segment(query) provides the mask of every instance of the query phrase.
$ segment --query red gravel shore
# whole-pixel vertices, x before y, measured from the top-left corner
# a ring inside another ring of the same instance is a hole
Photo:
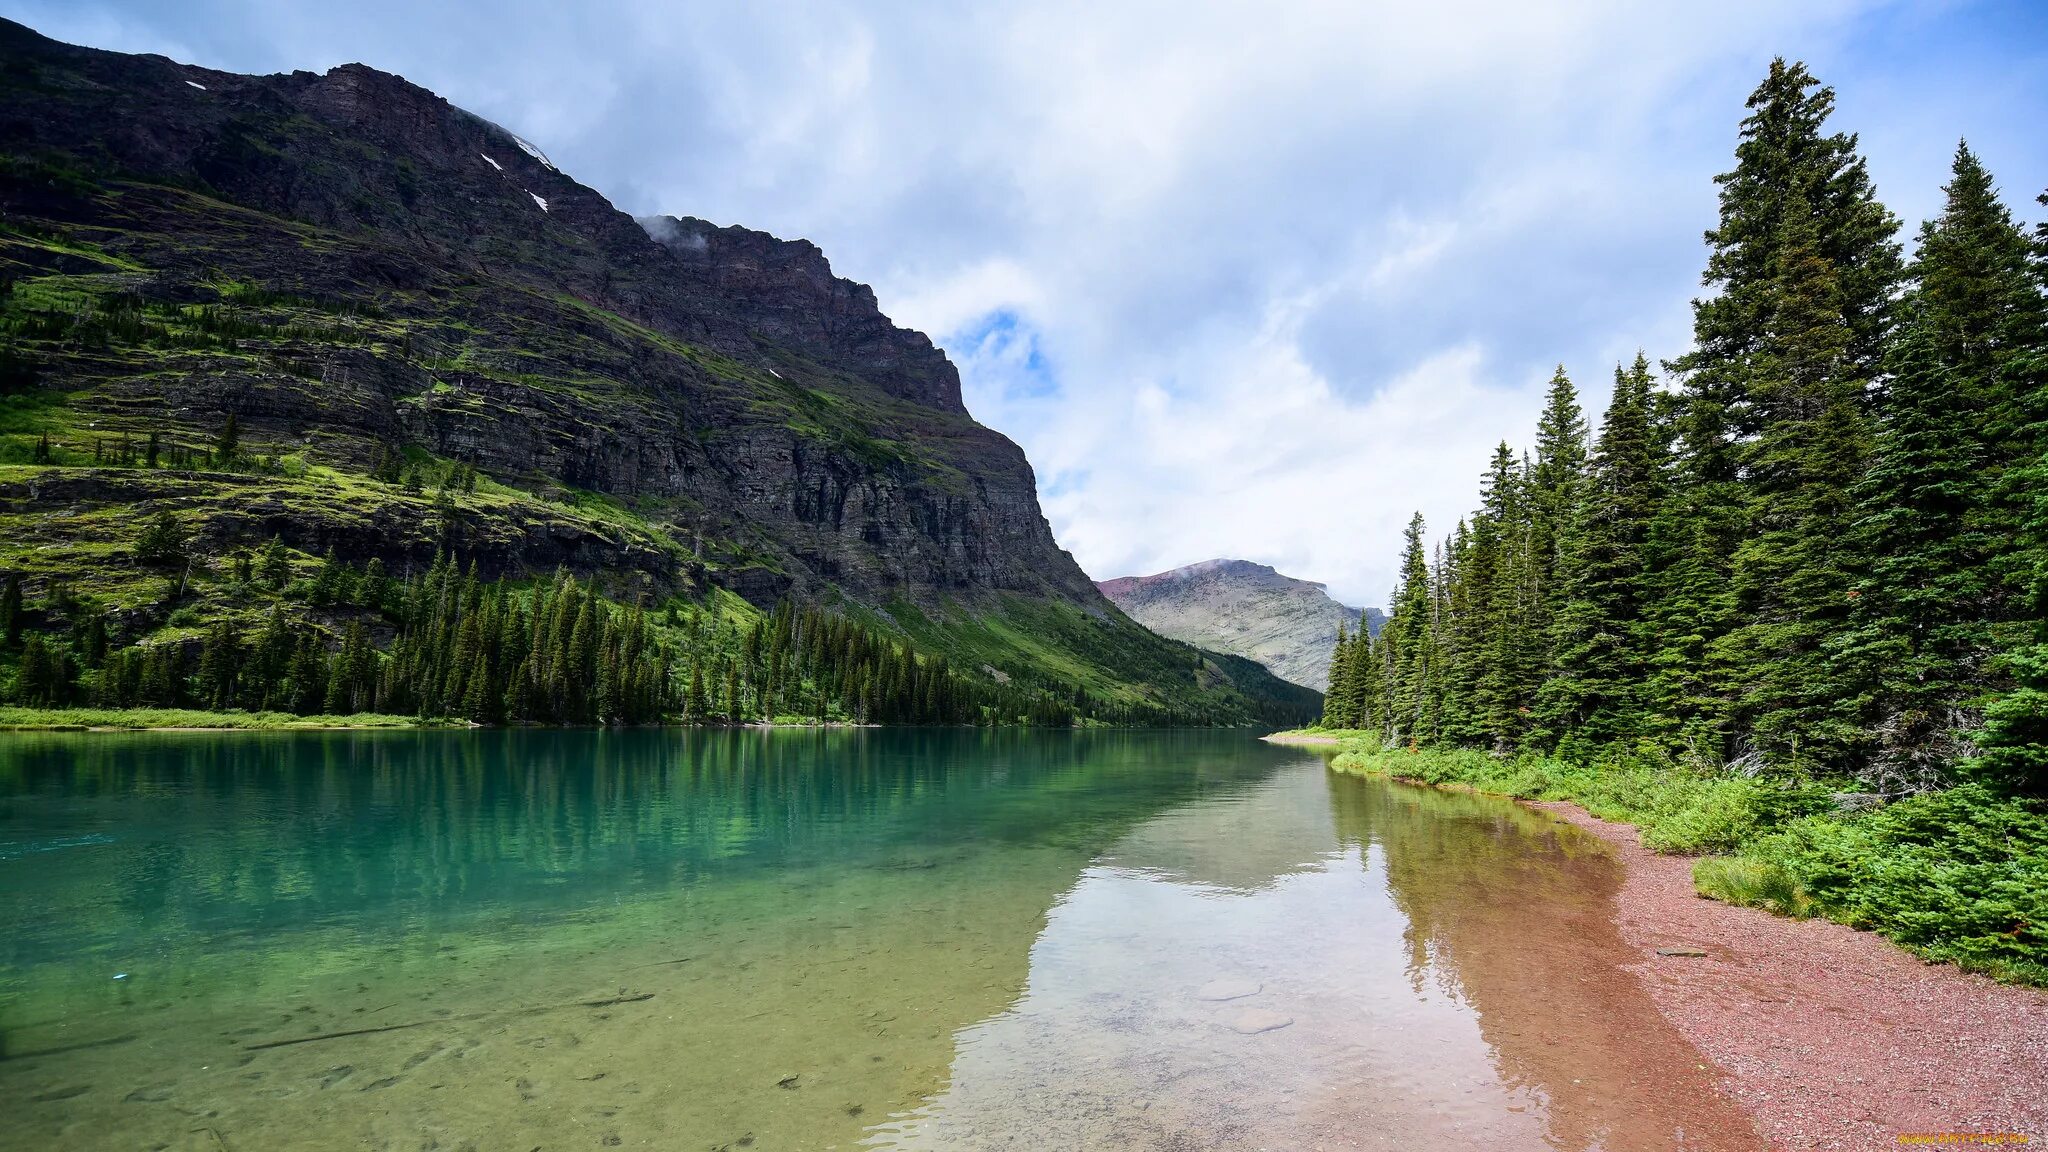
[[[1722,1087],[1748,1110],[1771,1150],[1858,1150],[1909,1146],[1905,1134],[2016,1133],[2048,1146],[2048,991],[2003,985],[1947,966],[1928,965],[1874,934],[1819,920],[1796,921],[1700,898],[1692,887],[1690,859],[1657,855],[1641,846],[1636,828],[1596,819],[1570,803],[1533,804],[1604,838],[1626,866],[1626,879],[1617,899],[1617,922],[1624,940],[1644,957],[1628,968],[1643,984],[1660,1012],[1727,1075]],[[1704,957],[1658,956],[1656,949],[1696,949]]]

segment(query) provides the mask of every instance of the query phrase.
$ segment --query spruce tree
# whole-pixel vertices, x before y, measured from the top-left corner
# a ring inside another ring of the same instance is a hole
[[[1383,667],[1384,656],[1379,642],[1361,622],[1361,628],[1353,641],[1347,680],[1350,698],[1348,710],[1355,719],[1355,727],[1371,731],[1383,731],[1386,707]]]
[[[17,693],[25,703],[36,706],[54,706],[67,703],[72,694],[76,673],[66,653],[48,642],[41,633],[31,633],[24,642],[17,680]]]
[[[1767,760],[1787,768],[1841,762],[1856,744],[1855,722],[1832,681],[1828,652],[1842,642],[1853,600],[1852,489],[1862,475],[1868,451],[1868,430],[1861,403],[1870,381],[1856,374],[1848,352],[1853,330],[1842,307],[1839,272],[1822,250],[1817,222],[1797,194],[1787,199],[1766,341],[1753,357],[1747,386],[1757,433],[1742,445],[1749,524],[1730,564],[1730,584],[1741,617],[1733,631],[1716,641],[1733,671],[1734,721]]]
[[[206,707],[217,710],[227,708],[234,704],[236,689],[241,673],[243,654],[241,643],[232,624],[221,621],[208,630],[202,642],[196,688],[200,698]]]
[[[1559,364],[1548,387],[1544,409],[1539,417],[1535,463],[1529,492],[1532,545],[1537,560],[1539,577],[1546,589],[1553,583],[1558,538],[1570,521],[1587,464],[1587,425],[1574,387],[1563,366]]]
[[[1720,176],[1720,221],[1706,236],[1711,251],[1702,283],[1720,291],[1694,302],[1696,351],[1675,362],[1693,400],[1744,433],[1756,430],[1749,394],[1749,360],[1765,348],[1776,313],[1787,215],[1808,219],[1817,256],[1835,268],[1837,314],[1844,329],[1841,353],[1853,374],[1867,381],[1879,375],[1888,323],[1889,299],[1901,272],[1896,219],[1877,201],[1854,134],[1822,134],[1834,103],[1833,89],[1820,86],[1802,64],[1777,59],[1747,102],[1751,114],[1742,122],[1734,169]]]
[[[1389,619],[1382,632],[1389,645],[1389,737],[1401,743],[1429,743],[1436,734],[1429,728],[1432,680],[1430,661],[1434,641],[1430,634],[1432,606],[1428,554],[1424,540],[1425,525],[1420,512],[1416,512],[1405,530],[1400,582],[1394,598]]]
[[[135,550],[137,560],[142,563],[164,567],[171,567],[184,562],[186,555],[186,534],[174,515],[166,510],[155,515],[145,527],[137,542]]]
[[[1704,282],[1718,292],[1694,302],[1696,350],[1672,364],[1684,382],[1682,478],[1686,488],[1669,506],[1677,519],[1657,533],[1669,601],[1656,613],[1658,690],[1671,727],[1716,761],[1749,744],[1769,759],[1788,764],[1842,754],[1854,741],[1854,727],[1837,706],[1821,653],[1842,640],[1848,605],[1847,489],[1859,478],[1867,449],[1866,413],[1881,364],[1899,262],[1895,219],[1876,201],[1853,135],[1822,133],[1834,96],[1800,66],[1779,60],[1750,99],[1734,170],[1721,176],[1721,220],[1712,232]]]
[[[1324,698],[1324,707],[1321,723],[1326,728],[1349,728],[1358,726],[1356,717],[1350,710],[1351,696],[1348,683],[1351,660],[1351,644],[1344,625],[1340,623],[1330,659],[1328,683]]]
[[[1871,467],[1859,488],[1859,542],[1867,559],[1856,590],[1855,629],[1843,642],[1838,673],[1871,731],[1868,776],[1878,789],[1892,793],[1932,787],[1967,749],[1985,692],[2001,685],[1995,654],[2022,641],[2027,568],[2022,549],[2027,484],[2014,484],[2031,446],[2024,398],[2040,384],[2030,379],[2030,353],[2042,346],[2042,302],[2029,268],[2027,241],[1996,194],[1990,176],[1965,145],[1957,150],[1943,214],[1923,227],[1890,363],[1891,374]]]
[[[1643,648],[1644,611],[1648,597],[1647,548],[1661,493],[1664,455],[1652,417],[1652,379],[1647,360],[1640,354],[1629,371],[1616,370],[1614,389],[1586,479],[1558,548],[1558,606],[1551,632],[1552,662],[1536,708],[1540,743],[1580,757],[1599,745],[1639,735],[1647,661]]]

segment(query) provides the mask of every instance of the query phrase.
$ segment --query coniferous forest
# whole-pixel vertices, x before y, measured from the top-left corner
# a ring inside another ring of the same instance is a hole
[[[1779,64],[1751,99],[1734,170],[1721,177],[1721,222],[1708,236],[1707,295],[1695,302],[1696,349],[1656,370],[1645,356],[1615,370],[1612,398],[1595,434],[1562,367],[1551,381],[1531,454],[1500,444],[1481,479],[1479,508],[1432,547],[1419,513],[1407,530],[1390,621],[1379,636],[1340,639],[1325,724],[1381,730],[1394,742],[1553,751],[1578,759],[1615,742],[1645,741],[1713,761],[1771,771],[1851,774],[1885,794],[1925,790],[1964,774],[2035,792],[2048,788],[2048,394],[2048,227],[2030,240],[1967,145],[1958,148],[1942,214],[1922,227],[1910,263],[1902,257],[1897,221],[1876,198],[1853,136],[1829,130],[1832,95],[1797,64]]]
[[[0,626],[19,653],[14,695],[32,707],[156,708],[341,716],[374,713],[490,724],[801,723],[1199,725],[1205,717],[1100,698],[1086,690],[961,676],[947,661],[848,616],[786,600],[765,614],[720,598],[653,611],[618,605],[569,574],[538,583],[480,579],[443,554],[424,572],[395,580],[376,559],[361,568],[328,556],[313,579],[289,584],[284,546],[275,541],[235,566],[250,599],[271,603],[256,629],[216,620],[195,644],[110,645],[108,614],[74,602],[44,606],[76,621],[68,638],[22,629],[27,616],[18,576],[0,582]],[[287,602],[351,616],[337,646],[324,630],[293,620]],[[160,534],[176,535],[168,519]]]
[[[1694,314],[1694,349],[1659,366],[1642,355],[1615,370],[1611,401],[1595,430],[1562,367],[1550,383],[1530,454],[1500,444],[1480,480],[1478,509],[1433,542],[1419,513],[1407,527],[1389,621],[1378,635],[1339,637],[1323,725],[1374,733],[1381,749],[1480,753],[1590,770],[1593,792],[1652,777],[1729,782],[1718,819],[1690,811],[1691,829],[1645,827],[1679,850],[1731,849],[1797,815],[1920,798],[1878,819],[1921,821],[1893,837],[1954,845],[1979,832],[1994,861],[2016,844],[2048,845],[2048,825],[2024,798],[2048,793],[2048,225],[2027,232],[1967,144],[1958,146],[1942,209],[1906,250],[1898,221],[1877,198],[1855,138],[1830,124],[1833,95],[1800,65],[1778,61],[1749,101],[1732,170],[1718,177],[1720,209]],[[1950,893],[1958,907],[1982,896],[1993,905],[1977,925],[1936,927],[1935,936],[1978,935],[2003,958],[2048,952],[2040,921],[2048,873],[2036,856],[2030,877],[2000,872],[2003,894]],[[1777,844],[1811,891],[1757,900],[1782,905],[1869,889],[1859,852]],[[1884,926],[1882,913],[1849,910],[1846,919]]]

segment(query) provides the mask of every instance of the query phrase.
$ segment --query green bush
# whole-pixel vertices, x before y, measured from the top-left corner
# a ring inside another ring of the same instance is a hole
[[[1755,835],[1761,823],[1760,787],[1751,780],[1739,777],[1691,783],[1673,790],[1682,803],[1645,826],[1643,842],[1655,851],[1685,854],[1732,851]]]
[[[2006,978],[2048,984],[2048,818],[2041,802],[2002,797],[1980,784],[1904,800],[1855,816],[1806,816],[1748,845],[1744,855],[1782,868],[1800,884],[1828,918],[1882,933],[1922,955]]]

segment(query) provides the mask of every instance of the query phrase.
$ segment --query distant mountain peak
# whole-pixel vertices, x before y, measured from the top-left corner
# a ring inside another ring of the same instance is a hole
[[[1339,628],[1354,632],[1362,625],[1375,633],[1383,617],[1377,610],[1348,607],[1329,597],[1326,584],[1288,576],[1265,564],[1234,558],[1216,558],[1145,576],[1128,576],[1098,582],[1097,587],[1131,617],[1164,636],[1255,660],[1285,679],[1320,690],[1327,686],[1329,657]]]
[[[1286,576],[1270,566],[1251,561],[1231,558],[1216,558],[1197,562],[1147,576],[1123,577],[1096,583],[1102,588],[1148,587],[1176,583],[1196,583],[1207,579],[1222,578],[1261,582],[1280,587],[1302,587],[1327,594],[1327,584]]]

